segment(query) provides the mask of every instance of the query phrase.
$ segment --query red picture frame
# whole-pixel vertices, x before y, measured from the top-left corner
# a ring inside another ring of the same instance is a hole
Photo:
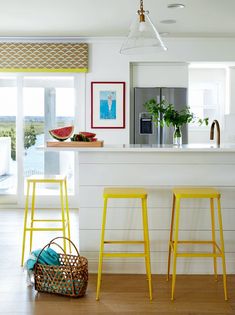
[[[91,129],[125,129],[125,104],[126,82],[121,82],[92,81],[91,84]]]

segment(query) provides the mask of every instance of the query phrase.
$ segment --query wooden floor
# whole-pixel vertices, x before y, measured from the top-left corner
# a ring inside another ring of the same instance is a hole
[[[165,276],[159,275],[153,275],[153,301],[149,302],[146,277],[142,275],[104,275],[103,278],[101,292],[101,298],[99,302],[95,301],[96,279],[96,275],[92,274],[89,275],[89,284],[87,293],[84,298],[76,299],[47,294],[38,293],[31,287],[27,287],[25,274],[20,266],[21,241],[22,223],[22,214],[18,212],[9,210],[0,210],[0,250],[1,254],[0,259],[0,315],[13,315],[24,314],[47,315],[110,314],[150,314],[152,313],[164,315],[169,314],[186,315],[204,315],[235,314],[235,275],[228,277],[228,281],[229,301],[224,301],[222,281],[215,282],[213,276],[177,276],[175,301],[173,303],[170,299],[171,282],[166,282]]]
[[[164,315],[169,314],[186,315],[210,315],[235,314],[235,277],[229,277],[229,301],[225,302],[223,298],[222,285],[220,281],[216,284],[211,276],[178,276],[177,283],[176,300],[172,302],[170,299],[170,283],[167,283],[164,276],[158,276],[154,275],[154,289],[153,300],[151,303],[148,298],[146,281],[144,276],[140,275],[104,275],[100,301],[95,301],[96,275],[90,275],[88,291],[85,297],[77,299],[68,298],[44,293],[38,293],[31,287],[26,287],[24,276],[20,268],[16,268],[12,275],[10,267],[5,277],[1,273],[0,296],[0,314],[22,314],[51,315],[104,314],[150,314],[152,313]]]

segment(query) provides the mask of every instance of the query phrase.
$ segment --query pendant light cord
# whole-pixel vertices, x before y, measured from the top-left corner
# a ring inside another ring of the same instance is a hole
[[[143,6],[143,0],[140,0],[140,10],[138,10],[139,18],[140,18],[140,22],[145,22],[145,13],[144,15],[145,12]]]

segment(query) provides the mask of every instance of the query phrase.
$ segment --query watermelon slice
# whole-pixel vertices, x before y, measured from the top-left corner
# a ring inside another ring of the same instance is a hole
[[[95,133],[87,132],[83,131],[85,132],[81,132],[79,133],[88,138],[93,138],[97,135]]]
[[[67,140],[73,133],[74,129],[74,126],[68,126],[64,127],[55,129],[49,131],[50,135],[55,139],[61,141]]]

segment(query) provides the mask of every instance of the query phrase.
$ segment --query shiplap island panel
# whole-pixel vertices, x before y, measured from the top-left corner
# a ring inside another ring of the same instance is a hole
[[[113,186],[136,187],[145,187],[148,192],[148,203],[152,269],[154,273],[166,273],[167,267],[167,256],[171,209],[172,198],[170,189],[174,186],[212,186],[219,189],[222,195],[222,208],[224,228],[225,247],[228,273],[235,273],[235,145],[226,145],[219,148],[207,146],[184,146],[180,148],[172,147],[153,147],[113,146],[88,149],[83,148],[71,149],[78,153],[78,179],[79,193],[77,197],[79,206],[79,226],[80,252],[88,258],[91,273],[97,271],[103,200],[102,195],[104,187]],[[142,239],[141,216],[140,202],[134,200],[110,200],[107,221],[106,237],[112,239]],[[194,200],[182,200],[180,226],[181,230],[180,237],[185,240],[195,238],[201,240],[211,238],[209,200]],[[129,273],[145,273],[145,267],[142,259],[124,259],[104,260],[104,272]],[[178,259],[177,266],[179,273],[213,273],[213,264],[212,259],[196,258],[198,259]],[[138,251],[138,245],[112,246],[110,251]],[[199,247],[190,245],[188,249],[197,251]]]

